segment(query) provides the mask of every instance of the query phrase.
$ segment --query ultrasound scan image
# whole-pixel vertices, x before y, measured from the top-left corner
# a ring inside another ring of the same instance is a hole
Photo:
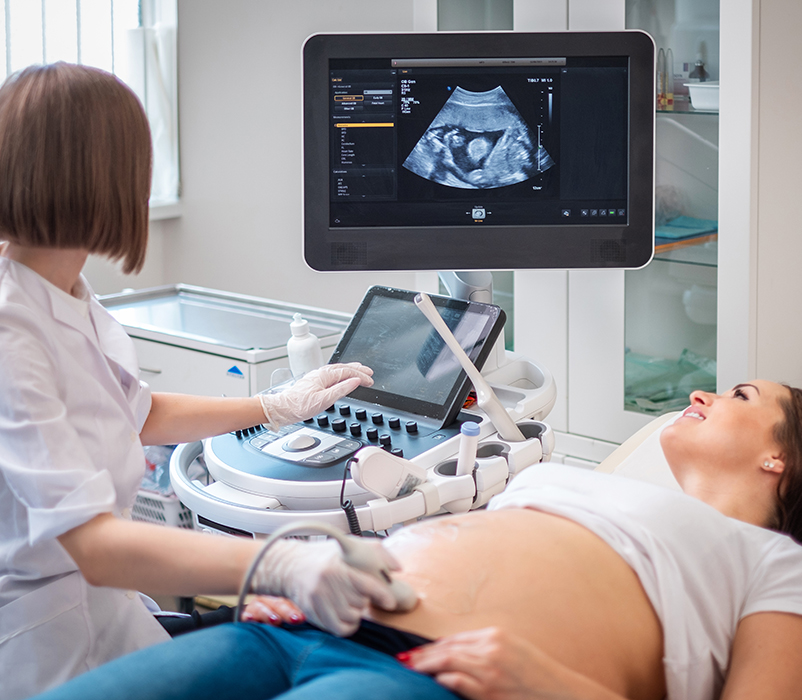
[[[553,167],[554,162],[548,152],[534,140],[530,130],[500,85],[492,90],[484,92],[473,92],[457,87],[404,162],[404,167],[422,177],[442,185],[466,189],[485,189],[498,188],[522,182]]]

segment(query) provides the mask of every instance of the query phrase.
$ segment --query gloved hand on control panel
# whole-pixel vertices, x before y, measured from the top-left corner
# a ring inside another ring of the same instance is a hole
[[[266,423],[271,430],[277,430],[284,426],[311,418],[332,405],[361,385],[368,387],[373,385],[372,369],[357,362],[345,364],[329,364],[307,373],[286,390],[278,393],[263,393],[258,395],[266,418]]]

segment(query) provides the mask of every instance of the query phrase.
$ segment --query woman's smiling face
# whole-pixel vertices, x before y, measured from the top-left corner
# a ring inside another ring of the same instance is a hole
[[[691,406],[662,432],[660,441],[667,460],[678,479],[689,470],[699,469],[711,473],[761,466],[765,461],[778,461],[783,458],[775,436],[775,428],[785,417],[779,400],[789,396],[788,389],[777,383],[760,380],[742,384],[721,395],[698,391],[691,394]]]

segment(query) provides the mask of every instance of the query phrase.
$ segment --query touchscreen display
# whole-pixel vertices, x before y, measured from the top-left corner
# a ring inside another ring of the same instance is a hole
[[[451,413],[455,402],[461,404],[468,389],[466,376],[453,354],[414,303],[414,292],[372,287],[332,358],[332,362],[360,362],[374,369],[374,385],[368,389],[361,387],[350,395],[354,398],[432,417],[442,418]],[[480,367],[490,349],[486,344],[495,340],[503,324],[503,313],[498,307],[433,296],[433,300],[441,316],[471,360]]]

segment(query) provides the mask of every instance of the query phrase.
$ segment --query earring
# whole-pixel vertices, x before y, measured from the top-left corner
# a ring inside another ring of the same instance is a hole
[[[763,466],[768,469],[772,469],[775,467],[774,466],[770,461],[766,460],[765,462],[764,460]]]

